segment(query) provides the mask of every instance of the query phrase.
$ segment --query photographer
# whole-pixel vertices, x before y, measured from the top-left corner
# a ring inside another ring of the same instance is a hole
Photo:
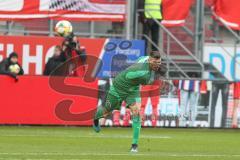
[[[72,34],[65,38],[65,39],[62,44],[62,48],[67,61],[66,65],[67,71],[66,75],[82,77],[85,73],[85,69],[84,65],[86,61],[86,53],[85,48],[84,46],[80,46],[80,44],[76,36],[73,35],[75,34]]]

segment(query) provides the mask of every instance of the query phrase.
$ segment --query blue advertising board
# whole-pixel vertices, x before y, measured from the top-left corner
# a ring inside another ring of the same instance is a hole
[[[120,72],[127,68],[130,65],[137,61],[138,58],[145,55],[145,44],[143,40],[133,40],[113,39],[108,39],[106,43],[105,44],[103,53],[99,56],[102,61],[102,65],[100,70],[97,75],[98,78],[107,78],[114,77]]]

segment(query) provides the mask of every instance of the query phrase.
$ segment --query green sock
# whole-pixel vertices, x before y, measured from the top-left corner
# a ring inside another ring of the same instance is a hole
[[[99,119],[103,117],[103,107],[98,107],[97,112],[96,111],[95,115],[94,119],[96,119],[94,120]]]
[[[139,137],[140,133],[141,125],[141,119],[139,115],[135,116],[132,117],[133,122],[132,120],[133,124],[132,122],[133,133],[133,137],[132,144],[138,144]]]

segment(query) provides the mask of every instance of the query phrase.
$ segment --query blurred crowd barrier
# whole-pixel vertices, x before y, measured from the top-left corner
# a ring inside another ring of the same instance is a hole
[[[141,113],[143,120],[141,125],[148,127],[200,127],[223,128],[236,128],[240,127],[240,110],[239,95],[240,91],[239,89],[240,83],[213,82],[211,81],[196,81],[192,83],[191,80],[186,80],[185,81],[180,80],[178,85],[176,85],[175,90],[166,94],[162,95],[158,94],[151,95],[151,92],[154,91],[150,86],[143,86],[141,91],[146,91],[146,88],[150,89],[149,92],[149,96],[142,97],[142,104]],[[110,126],[128,126],[131,124],[130,111],[123,102],[121,111],[114,111],[112,116],[102,121],[103,125]],[[161,86],[158,88],[161,89]]]

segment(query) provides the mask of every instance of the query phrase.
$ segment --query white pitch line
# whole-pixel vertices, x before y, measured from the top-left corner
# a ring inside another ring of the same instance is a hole
[[[41,153],[0,153],[0,155],[4,156],[144,156],[153,157],[157,156],[170,157],[240,157],[240,154],[231,155],[223,154],[203,154],[180,154],[162,153],[138,153],[134,154],[128,153],[80,153],[74,154],[68,153],[70,154],[58,153],[50,153],[45,152]],[[45,158],[44,160],[46,160]]]
[[[99,135],[95,134],[95,135],[93,134],[88,136],[84,136],[78,135],[80,136],[75,135],[77,136],[71,135],[46,135],[48,134],[39,135],[35,134],[37,135],[30,134],[28,135],[18,134],[11,134],[7,135],[0,135],[0,137],[47,137],[45,136],[49,137],[53,137],[66,138],[107,138],[120,139],[118,138],[123,139],[128,139],[133,137],[131,136],[125,135],[127,136],[121,135],[110,135],[112,136],[106,135]],[[142,139],[171,139],[171,137],[169,136],[165,136],[151,135],[147,136],[149,135],[143,135],[139,137]]]
[[[57,159],[52,159],[48,158],[44,159],[45,158],[24,158],[24,160],[51,160],[55,160]],[[23,160],[22,158],[0,158],[0,160]],[[68,159],[64,159],[67,160],[93,160],[91,159],[85,159],[79,158],[81,159],[78,158],[79,159],[74,158],[76,159],[70,159],[72,158]],[[102,159],[97,159],[100,160]]]

